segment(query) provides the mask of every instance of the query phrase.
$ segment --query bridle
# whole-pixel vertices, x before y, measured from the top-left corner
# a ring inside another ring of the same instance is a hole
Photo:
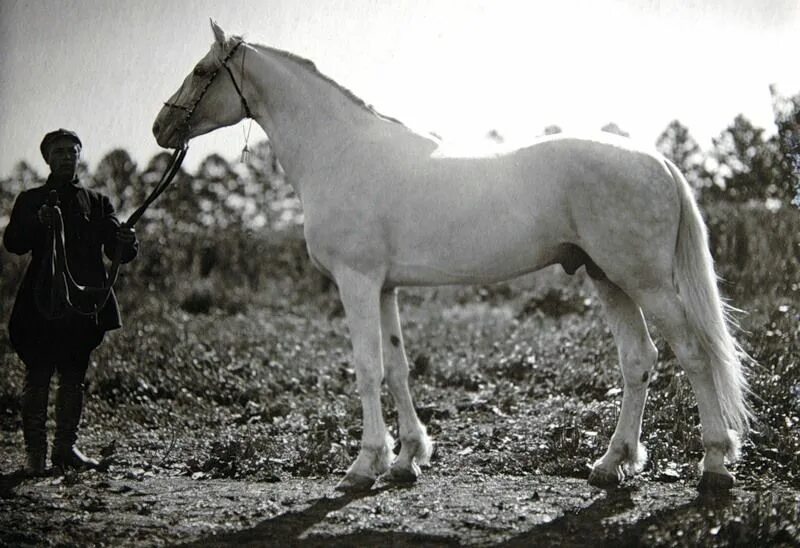
[[[166,107],[178,109],[185,112],[181,127],[188,133],[190,119],[219,73],[222,68],[226,70],[236,91],[240,98],[242,108],[246,117],[251,119],[254,118],[242,90],[244,83],[244,66],[245,56],[247,49],[243,49],[240,73],[240,79],[243,83],[241,88],[237,82],[231,69],[228,64],[231,59],[239,47],[245,43],[243,39],[235,44],[220,62],[219,66],[211,73],[193,103],[187,106],[182,104],[166,102],[164,104]]]
[[[107,281],[99,287],[85,286],[77,283],[70,271],[65,248],[63,222],[56,191],[51,191],[47,205],[52,208],[53,222],[47,231],[48,239],[48,251],[42,255],[41,273],[36,281],[35,301],[40,313],[48,320],[52,320],[64,317],[68,311],[83,316],[91,316],[99,323],[99,314],[110,297],[113,286],[117,280],[121,258],[122,244],[117,244]],[[188,106],[175,103],[163,103],[168,107],[182,110],[186,113],[182,122],[182,127],[187,135],[191,117],[221,69],[225,67],[240,98],[243,110],[247,118],[253,118],[250,108],[228,64],[235,52],[245,41],[239,40],[221,61],[219,66],[212,72],[194,102]],[[176,148],[162,177],[140,207],[136,209],[122,225],[123,228],[132,228],[148,207],[170,184],[179,170],[188,149],[188,143],[184,142],[180,147]],[[240,81],[244,82],[244,48],[242,58]]]

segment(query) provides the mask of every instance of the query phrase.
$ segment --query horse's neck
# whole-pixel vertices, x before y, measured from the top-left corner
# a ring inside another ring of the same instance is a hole
[[[343,161],[342,156],[349,147],[357,146],[360,141],[374,140],[376,135],[384,135],[388,132],[407,133],[409,138],[425,140],[398,124],[384,120],[357,103],[343,91],[294,60],[266,48],[257,50],[258,54],[247,57],[251,62],[248,71],[248,77],[257,95],[256,118],[269,137],[280,161],[293,185],[308,184],[306,175],[315,171],[320,174],[335,161]],[[305,189],[296,188],[301,195]]]

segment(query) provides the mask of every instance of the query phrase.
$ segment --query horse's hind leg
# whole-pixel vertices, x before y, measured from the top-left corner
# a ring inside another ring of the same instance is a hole
[[[350,492],[368,490],[376,479],[388,469],[394,457],[392,440],[387,432],[382,413],[380,396],[383,373],[381,348],[380,305],[380,284],[370,277],[349,269],[344,269],[335,274],[350,331],[358,390],[362,402],[363,420],[363,429],[360,453],[337,487],[338,490]]]
[[[589,480],[593,485],[611,485],[619,483],[624,477],[623,468],[631,474],[640,471],[646,461],[646,452],[640,442],[641,424],[650,375],[657,358],[657,351],[649,335],[641,310],[628,295],[607,279],[594,282],[606,313],[607,321],[616,341],[624,382],[623,401],[617,425],[606,453],[593,465]]]
[[[420,471],[418,466],[428,464],[432,450],[432,443],[418,417],[414,407],[409,387],[408,378],[409,369],[404,347],[398,308],[396,290],[382,292],[380,302],[381,312],[382,345],[387,384],[397,406],[401,449],[400,454],[384,477],[389,481],[402,482],[412,482],[416,480]]]
[[[727,428],[722,413],[719,396],[713,377],[711,356],[703,347],[697,334],[688,324],[685,310],[679,296],[673,288],[642,292],[635,297],[648,315],[652,315],[658,324],[691,382],[696,398],[703,431],[702,435],[705,452],[701,465],[704,472],[699,489],[727,489],[733,485],[734,479],[725,466],[724,461],[726,457],[733,461],[737,456],[739,443],[737,434]]]

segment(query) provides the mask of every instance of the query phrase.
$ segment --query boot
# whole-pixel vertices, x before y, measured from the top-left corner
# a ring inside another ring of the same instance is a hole
[[[80,383],[76,384],[65,384],[61,382],[56,397],[56,428],[51,460],[54,467],[62,469],[70,468],[83,469],[97,468],[99,464],[97,460],[87,457],[79,450],[75,446],[79,424],[83,407],[83,401],[84,385]]]
[[[23,428],[23,433],[26,451],[26,463],[24,469],[25,473],[32,476],[43,476],[46,470],[47,436],[46,426],[49,385],[32,385],[26,382],[22,394],[21,409]]]

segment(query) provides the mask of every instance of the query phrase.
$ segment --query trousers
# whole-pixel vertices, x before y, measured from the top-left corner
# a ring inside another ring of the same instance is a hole
[[[103,340],[104,332],[87,323],[82,319],[66,317],[62,319],[46,322],[46,328],[25,339],[25,344],[16,346],[15,350],[25,365],[26,383],[30,386],[48,386],[54,373],[58,372],[60,383],[73,385],[83,383],[88,367],[91,353]]]

